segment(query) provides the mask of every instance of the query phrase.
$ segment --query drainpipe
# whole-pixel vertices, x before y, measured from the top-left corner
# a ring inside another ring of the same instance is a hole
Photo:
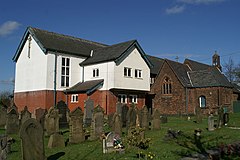
[[[185,88],[185,92],[186,100],[185,106],[186,104],[185,108],[186,106],[185,111],[185,112],[188,116],[188,88]]]
[[[56,85],[56,78],[57,74],[56,76],[57,72],[57,52],[55,52],[55,56],[54,67],[54,107],[56,107],[57,99]]]
[[[82,66],[82,82],[84,82],[84,66]]]

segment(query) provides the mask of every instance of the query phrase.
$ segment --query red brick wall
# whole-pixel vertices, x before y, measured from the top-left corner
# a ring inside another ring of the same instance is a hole
[[[49,90],[44,90],[40,91],[35,91],[25,92],[15,93],[14,96],[14,101],[17,107],[18,107],[18,111],[19,111],[23,110],[26,105],[31,113],[34,113],[35,109],[39,107],[44,109],[48,109],[53,106],[54,106],[54,92]],[[65,101],[66,99],[66,97],[63,92],[59,91],[57,91],[57,102],[61,100]]]
[[[94,104],[95,108],[98,104],[104,109],[106,114],[110,114],[115,112],[116,110],[116,104],[118,99],[117,96],[119,92],[115,91],[107,91],[109,90],[102,91],[98,90],[96,91],[90,95],[89,96],[94,102]],[[71,96],[69,93],[68,98],[68,104],[69,108],[71,111],[75,109],[77,107],[81,107],[82,110],[84,110],[84,101],[87,100],[88,96],[89,95],[85,94],[78,94],[78,102],[76,103],[71,103]],[[145,94],[137,94],[138,96],[138,104],[135,104],[139,107],[137,108],[142,108],[142,107],[145,103]],[[124,95],[125,93],[128,97],[128,91],[124,91]],[[123,93],[123,91],[120,92]],[[133,92],[129,93],[132,94],[132,93]],[[128,101],[129,103],[129,98]]]

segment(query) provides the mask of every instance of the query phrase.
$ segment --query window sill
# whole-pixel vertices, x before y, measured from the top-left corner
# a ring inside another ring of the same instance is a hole
[[[128,76],[124,76],[124,78],[134,78],[129,76]]]
[[[70,102],[73,103],[78,103],[78,101],[76,102]]]
[[[143,78],[141,78],[135,77],[135,79],[143,80]]]

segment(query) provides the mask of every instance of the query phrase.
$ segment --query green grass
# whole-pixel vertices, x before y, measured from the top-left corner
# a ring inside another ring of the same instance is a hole
[[[173,160],[182,158],[178,153],[188,153],[192,151],[188,149],[179,145],[174,141],[165,141],[164,138],[169,128],[176,130],[181,130],[185,134],[191,136],[193,135],[196,128],[200,128],[202,131],[202,140],[207,142],[204,145],[205,148],[209,148],[221,144],[226,144],[231,143],[236,141],[240,141],[240,137],[239,130],[230,129],[226,127],[221,128],[211,132],[207,131],[207,118],[204,118],[202,123],[198,124],[193,122],[194,118],[188,122],[185,117],[168,117],[168,123],[161,124],[161,130],[155,131],[145,131],[145,138],[151,138],[151,142],[150,147],[143,152],[150,152],[156,155],[154,159],[168,159]],[[139,150],[133,147],[129,148],[126,146],[125,154],[118,154],[114,153],[108,154],[102,154],[102,144],[100,140],[94,141],[86,141],[80,144],[69,144],[65,147],[61,148],[57,148],[51,149],[47,148],[48,138],[45,138],[45,154],[47,158],[54,157],[59,157],[58,160],[69,160],[84,159],[88,160],[101,159],[107,160],[114,159],[137,159],[136,154]],[[21,142],[18,135],[11,135],[16,141],[12,146],[13,152],[8,155],[8,160],[12,160],[21,159]],[[228,126],[240,127],[240,113],[236,114],[230,114],[230,121],[228,124]],[[65,132],[64,135],[65,140],[67,140],[69,132]],[[123,135],[123,144],[127,145],[125,141],[126,138]],[[0,134],[4,134],[4,130],[0,128]],[[196,148],[194,145],[192,148]]]

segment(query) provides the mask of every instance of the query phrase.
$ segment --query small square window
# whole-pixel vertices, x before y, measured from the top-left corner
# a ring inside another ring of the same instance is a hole
[[[132,77],[132,69],[130,68],[124,67],[124,76],[127,77]]]
[[[93,77],[99,77],[99,69],[97,68],[98,69],[93,69]]]
[[[78,101],[78,94],[75,94],[71,95],[71,103],[77,103]]]

